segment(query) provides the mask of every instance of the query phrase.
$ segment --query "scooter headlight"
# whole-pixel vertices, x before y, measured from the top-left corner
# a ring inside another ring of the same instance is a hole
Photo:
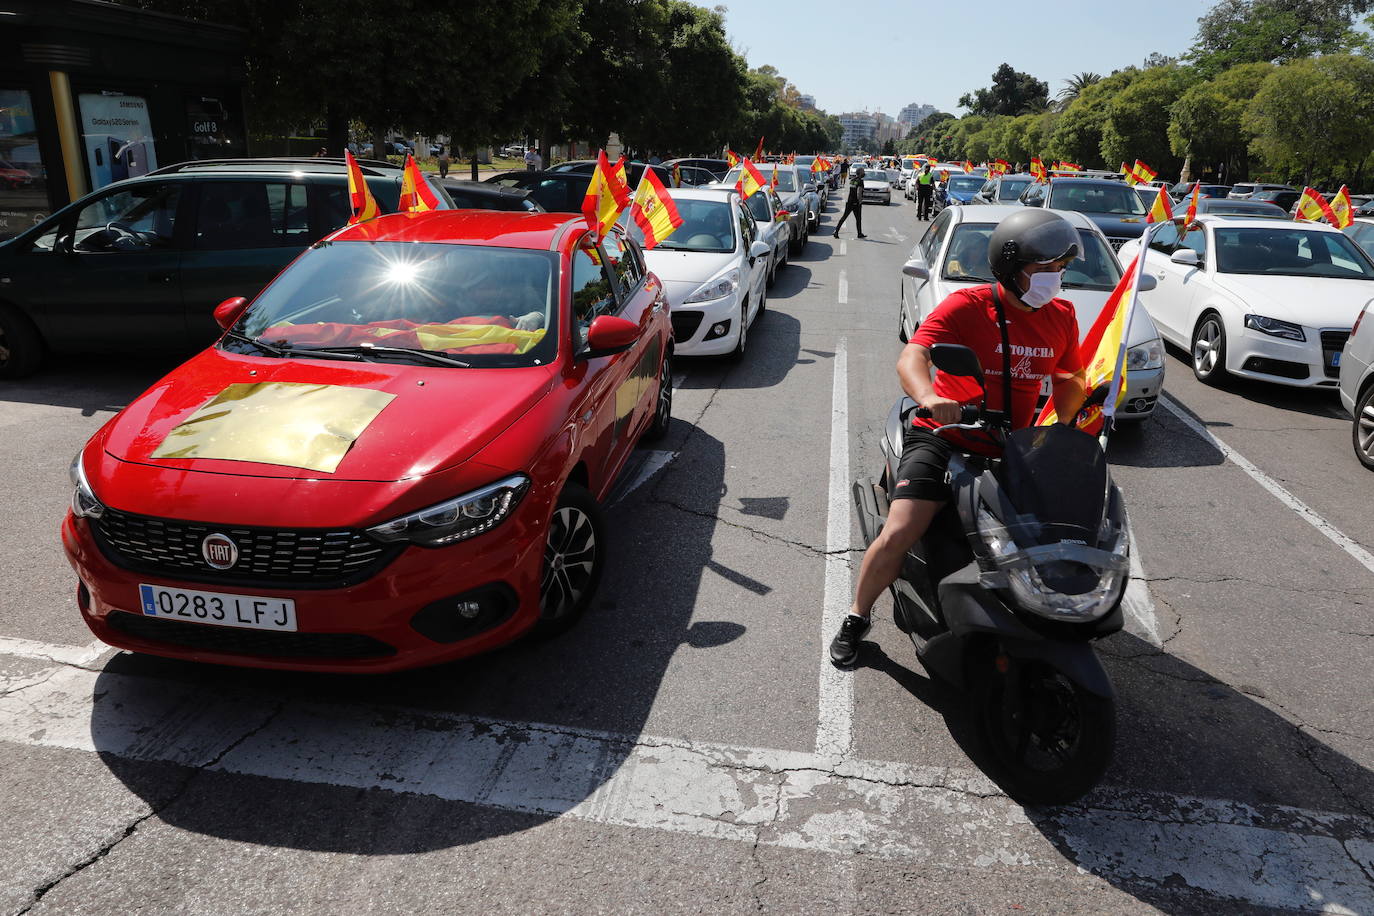
[[[1128,575],[1128,542],[1123,529],[1109,552],[1067,542],[1020,550],[1004,526],[985,509],[980,509],[977,516],[978,531],[1001,575],[993,577],[988,584],[1009,590],[1019,607],[1049,619],[1074,623],[1091,621],[1108,612],[1120,598]],[[1058,563],[1068,563],[1097,572],[1096,586],[1083,592],[1069,593],[1057,590],[1046,583],[1041,568]]]

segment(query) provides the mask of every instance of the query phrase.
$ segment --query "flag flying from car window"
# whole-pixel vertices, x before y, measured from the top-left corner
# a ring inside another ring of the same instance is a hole
[[[1125,177],[1128,184],[1135,185],[1135,180],[1131,172],[1126,163],[1121,161],[1119,172]]]
[[[740,160],[739,156],[731,150],[727,149],[726,155],[728,166],[732,168],[739,164]]]
[[[972,174],[974,169],[972,162],[967,160],[962,163],[963,170],[967,174]]]
[[[756,160],[761,160],[764,155],[764,138],[762,135],[758,142],[754,158]]]
[[[377,202],[368,188],[358,164],[350,151],[345,148],[345,154],[348,176],[348,184],[351,212],[349,224],[354,224],[375,218],[380,212]]]
[[[761,174],[750,159],[746,157],[742,160],[740,174],[735,186],[742,198],[747,199],[765,186],[765,182]]]
[[[1331,207],[1321,194],[1311,187],[1305,187],[1302,195],[1297,203],[1295,219],[1299,221],[1309,221],[1318,222],[1324,219],[1335,225],[1337,218]]]
[[[1120,379],[1112,411],[1125,400],[1127,386],[1124,368],[1124,347],[1136,298],[1136,291],[1139,275],[1139,253],[1126,269],[1101,312],[1079,346],[1081,362],[1086,368],[1085,394],[1090,395],[1100,386],[1113,384],[1114,379]],[[1101,404],[1086,408],[1079,416],[1079,428],[1095,436],[1101,431],[1105,409]],[[1050,425],[1058,421],[1052,396],[1042,410],[1037,420],[1037,425]]]
[[[421,212],[439,209],[439,200],[422,175],[412,154],[407,153],[398,207],[398,212]]]
[[[772,170],[771,179],[770,177],[769,186],[775,190],[778,186],[778,171],[777,166],[775,163]]]
[[[1137,183],[1144,184],[1148,184],[1156,178],[1158,173],[1141,160],[1137,159],[1128,178],[1128,182],[1131,176],[1135,178]]]
[[[992,168],[993,174],[1004,175],[1010,172],[1010,165],[1006,160],[998,159],[993,164],[993,170]]]
[[[678,188],[682,188],[681,170],[679,164],[674,164],[671,171],[671,179],[673,187]]]
[[[796,154],[792,153],[787,156],[785,160],[786,164],[795,164]]]
[[[630,201],[630,192],[623,178],[623,164],[620,170],[611,167],[604,150],[600,150],[598,160],[583,202],[582,211],[591,230],[596,233],[598,241],[604,237]]]
[[[1200,197],[1200,180],[1195,183],[1190,195],[1188,207],[1183,222],[1183,229],[1186,233],[1193,225],[1197,215],[1198,205]]]
[[[1338,228],[1343,229],[1351,225],[1354,218],[1354,208],[1351,201],[1347,186],[1343,185],[1330,202],[1330,207],[1333,217],[1332,224]]]
[[[1048,181],[1048,177],[1046,169],[1041,159],[1033,157],[1030,161],[1030,172],[1037,182],[1043,183]]]
[[[1173,218],[1172,208],[1170,199],[1165,189],[1160,187],[1155,201],[1146,217],[1146,223],[1164,222]]]
[[[655,247],[682,225],[683,220],[672,198],[652,169],[646,169],[633,198],[630,209],[631,217],[644,235],[644,249],[651,249]]]

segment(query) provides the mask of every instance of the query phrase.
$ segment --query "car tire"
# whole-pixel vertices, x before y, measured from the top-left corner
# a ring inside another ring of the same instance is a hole
[[[1195,377],[1204,384],[1215,385],[1219,384],[1225,379],[1227,372],[1225,364],[1226,350],[1225,332],[1221,317],[1216,312],[1208,312],[1203,315],[1193,333],[1190,350],[1191,360]]]
[[[646,429],[643,438],[647,440],[659,440],[665,436],[671,423],[673,391],[671,353],[665,351],[660,372],[658,390],[655,402],[655,412],[650,424]]]
[[[730,359],[737,361],[742,360],[747,350],[748,322],[746,303],[741,303],[739,318],[739,332],[736,346],[728,354]]]
[[[0,378],[11,379],[19,378],[32,374],[41,365],[44,354],[43,338],[31,321],[18,308],[0,302]]]
[[[905,310],[904,285],[899,288],[899,319],[898,338],[901,343],[906,344],[909,340],[909,336],[906,330],[905,321]]]
[[[530,634],[532,638],[543,639],[561,634],[578,622],[594,599],[604,565],[606,542],[601,509],[592,495],[578,483],[569,480],[565,485],[553,512],[546,535],[545,556],[540,585],[540,616]]]
[[[771,289],[775,285],[777,270],[779,265],[778,261],[775,257],[770,260],[770,266],[766,281],[766,287]]]
[[[1355,405],[1352,427],[1352,443],[1356,456],[1367,469],[1374,470],[1374,383],[1368,384]]]

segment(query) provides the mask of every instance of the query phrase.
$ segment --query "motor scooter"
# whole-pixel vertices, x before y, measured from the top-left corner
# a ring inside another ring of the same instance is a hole
[[[1006,415],[989,409],[983,405],[964,405],[961,422],[938,428],[937,435],[956,430],[1003,439],[1002,457],[989,458],[957,451],[948,465],[952,499],[937,515],[923,539],[910,550],[892,590],[896,623],[912,640],[919,660],[931,674],[965,691],[975,735],[986,755],[989,773],[1014,799],[1026,804],[1065,804],[1092,789],[1111,761],[1115,734],[1115,692],[1091,642],[1122,629],[1121,601],[1129,575],[1129,538],[1123,497],[1110,475],[1101,439],[1063,423],[1009,431]],[[880,479],[860,478],[853,490],[866,544],[875,540],[887,516],[905,431],[913,416],[930,415],[905,396],[891,408],[882,442],[885,464]],[[961,345],[935,344],[931,349],[933,364],[943,372],[984,381],[976,354]]]

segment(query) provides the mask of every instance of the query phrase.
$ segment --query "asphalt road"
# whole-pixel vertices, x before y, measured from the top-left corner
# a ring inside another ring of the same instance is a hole
[[[0,550],[0,913],[216,912],[805,913],[1208,913],[1314,911],[1374,914],[1374,704],[1368,655],[1374,644],[1374,526],[1368,473],[1356,462],[1336,395],[1237,383],[1218,390],[1197,384],[1178,353],[1169,358],[1166,398],[1150,423],[1119,433],[1109,453],[1129,506],[1140,566],[1131,586],[1127,630],[1101,644],[1120,697],[1116,758],[1101,787],[1076,806],[1032,812],[1014,804],[972,764],[958,693],[926,677],[883,598],[860,668],[838,674],[822,658],[830,621],[847,603],[858,538],[847,482],[879,468],[878,435],[896,389],[898,271],[923,227],[902,199],[865,210],[868,239],[818,237],[780,275],[742,363],[682,360],[670,437],[638,455],[610,509],[614,556],[595,612],[565,637],[427,671],[373,678],[309,677],[191,666],[102,650],[81,624],[56,530],[69,494],[65,468],[85,438],[172,363],[139,357],[69,361],[0,388],[0,459],[6,469]]]

